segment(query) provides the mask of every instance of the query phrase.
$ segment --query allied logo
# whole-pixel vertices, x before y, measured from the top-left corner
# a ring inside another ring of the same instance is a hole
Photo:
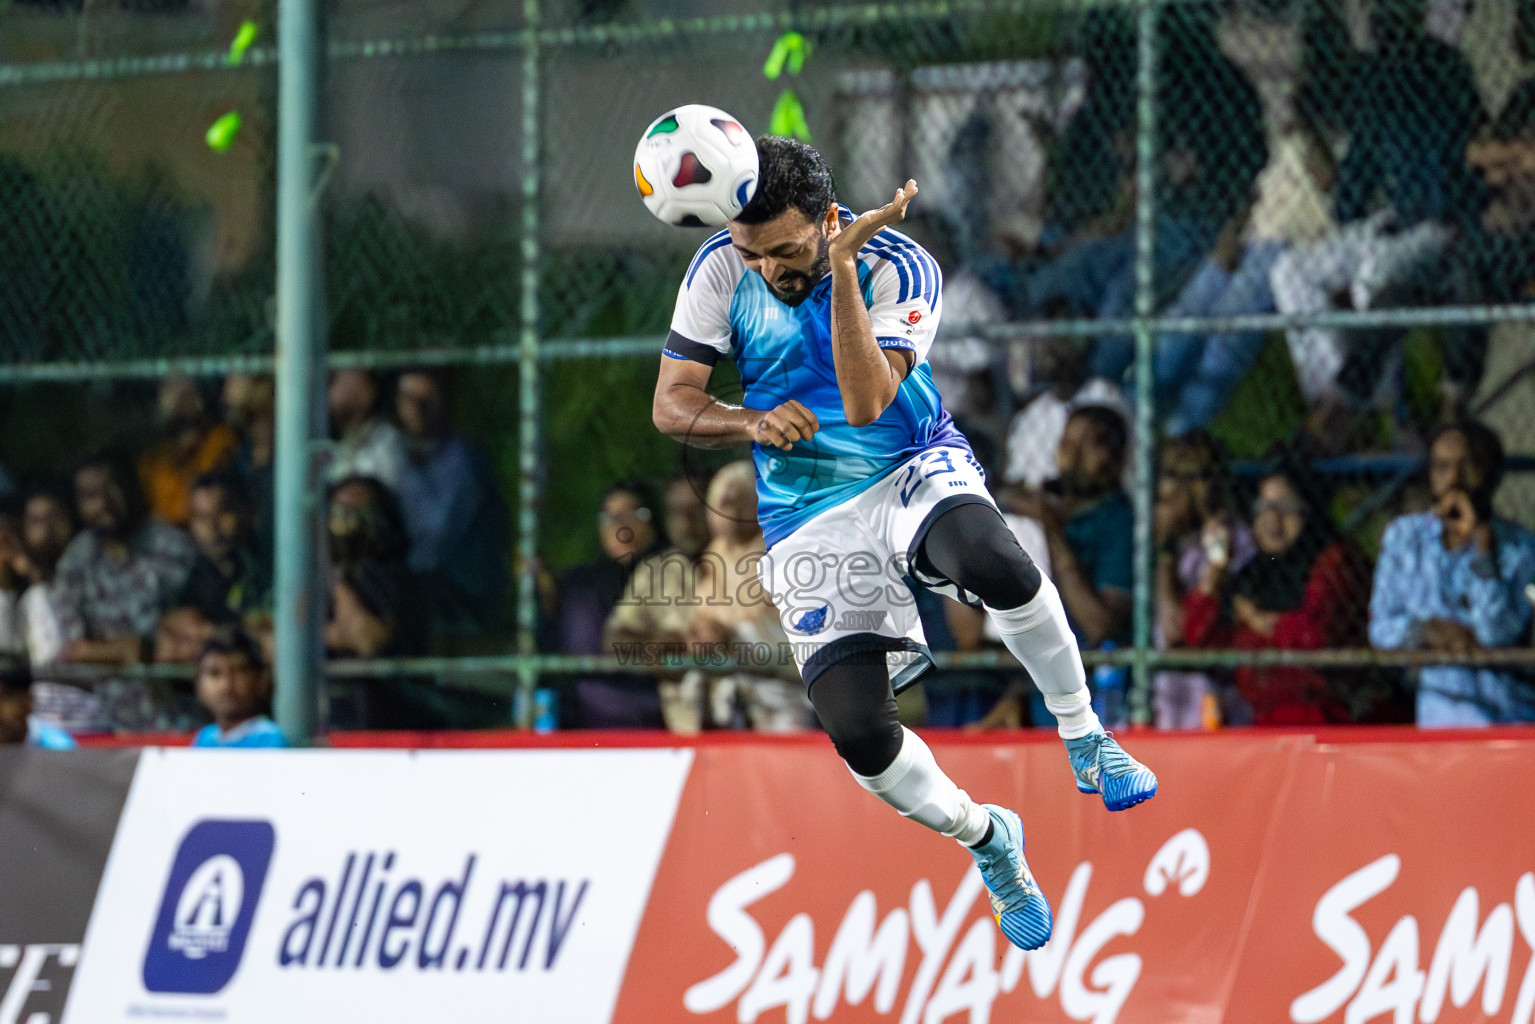
[[[266,821],[203,820],[194,825],[183,837],[170,871],[143,966],[143,981],[149,992],[211,994],[222,990],[237,971],[275,845],[275,831]]]
[[[229,940],[244,896],[244,875],[239,863],[229,856],[220,854],[207,860],[196,869],[182,891],[173,919],[173,928],[168,940],[169,947],[182,953],[190,960],[200,960],[209,955],[227,952]]]
[[[909,323],[915,325],[922,319],[922,315],[919,310],[913,309],[908,314],[907,319]]]

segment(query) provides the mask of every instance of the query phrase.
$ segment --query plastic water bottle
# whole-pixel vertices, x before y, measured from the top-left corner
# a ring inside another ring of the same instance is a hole
[[[1100,664],[1093,669],[1092,707],[1106,729],[1121,728],[1126,722],[1126,692],[1128,669],[1124,665]],[[1099,649],[1105,652],[1115,651],[1119,645],[1106,640]]]
[[[537,688],[532,692],[530,729],[536,733],[547,733],[555,731],[558,727],[559,694],[557,690],[552,688]],[[522,721],[527,700],[523,691],[519,689],[513,694],[513,717],[515,721]]]

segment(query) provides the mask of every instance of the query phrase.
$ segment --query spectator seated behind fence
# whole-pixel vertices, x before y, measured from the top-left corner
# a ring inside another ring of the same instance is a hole
[[[651,525],[653,499],[645,485],[631,484],[629,493],[611,492],[604,502],[601,524],[604,552],[617,552],[617,560],[634,559],[624,578],[622,596],[611,606],[602,631],[603,651],[633,663],[654,665],[667,656],[685,656],[691,622],[703,599],[699,592],[700,540],[708,540],[703,481],[678,478],[667,486],[665,500],[666,541],[659,538]],[[615,676],[605,680],[584,680],[576,686],[582,720],[588,727],[654,727],[656,713],[675,731],[688,731],[682,718],[674,719],[675,686],[658,687],[657,679],[649,676]],[[670,542],[670,530],[676,529],[686,548]],[[630,499],[645,502],[631,508]],[[632,555],[624,549],[639,545]],[[665,672],[661,679],[674,682]]]
[[[788,732],[812,727],[815,717],[798,670],[783,646],[788,640],[777,610],[760,582],[758,567],[767,550],[758,520],[755,469],[748,459],[722,467],[709,484],[706,501],[711,539],[699,563],[697,590],[702,602],[693,607],[687,635],[695,650],[718,651],[754,666],[750,669],[721,674],[693,668],[677,684],[662,682],[663,706],[673,732],[696,732],[701,725],[722,728],[746,726],[758,732]]]
[[[1379,0],[1370,11],[1376,52],[1360,61],[1346,107],[1347,153],[1339,170],[1335,198],[1340,232],[1313,245],[1290,250],[1275,263],[1271,284],[1281,313],[1316,313],[1340,307],[1361,311],[1398,306],[1473,301],[1477,286],[1464,259],[1455,250],[1456,235],[1476,228],[1485,196],[1482,186],[1467,164],[1467,146],[1486,117],[1469,63],[1456,47],[1424,30],[1424,0]],[[1288,342],[1306,400],[1345,412],[1390,399],[1382,370],[1396,360],[1388,357],[1404,333],[1399,329],[1344,330],[1314,327],[1290,331]],[[1475,390],[1485,361],[1486,329],[1476,326],[1444,331],[1444,372],[1441,389],[1447,408],[1454,408]]]
[[[334,485],[351,476],[376,479],[392,490],[398,487],[406,460],[405,445],[399,430],[382,416],[380,384],[375,374],[365,370],[348,369],[331,372],[327,390],[327,406],[331,439],[336,442],[326,472],[326,480]]]
[[[703,602],[698,591],[699,560],[709,539],[703,492],[708,480],[674,479],[665,490],[664,541],[658,540],[650,554],[639,557],[626,577],[623,593],[603,625],[604,645],[608,653],[618,653],[618,646],[637,643],[671,648],[671,653],[681,655],[695,609]],[[613,537],[615,550],[630,537],[641,542],[647,530],[649,505],[634,509],[631,520],[621,501],[604,522],[604,531],[617,523]],[[701,539],[695,527],[704,525]]]
[[[330,609],[324,635],[326,649],[331,656],[361,658],[413,656],[425,653],[426,628],[416,581],[408,566],[408,537],[397,499],[387,486],[372,477],[354,476],[343,479],[332,488],[327,513]]]
[[[1185,643],[1192,647],[1211,648],[1311,650],[1352,645],[1359,641],[1369,573],[1361,552],[1336,536],[1317,499],[1320,490],[1297,460],[1284,460],[1259,481],[1250,527],[1258,552],[1246,566],[1234,571],[1231,559],[1208,558],[1203,578],[1184,598]],[[1253,710],[1255,724],[1316,724],[1348,720],[1348,709],[1322,673],[1310,668],[1244,666],[1235,670],[1236,683]],[[1224,547],[1228,553],[1236,550],[1228,537]]]
[[[1071,410],[1082,405],[1100,405],[1114,408],[1128,422],[1130,406],[1121,389],[1114,382],[1088,376],[1088,362],[1092,344],[1087,338],[1049,337],[1037,341],[1031,349],[1032,377],[1045,387],[1014,416],[1008,429],[1006,449],[1007,458],[1003,479],[1009,484],[1035,490],[1059,473],[1058,450]],[[1066,315],[1067,309],[1056,304],[1049,311],[1057,317]]]
[[[1183,646],[1185,634],[1184,605],[1186,595],[1196,588],[1215,563],[1231,573],[1239,573],[1257,553],[1251,530],[1237,516],[1220,446],[1202,430],[1167,441],[1161,450],[1153,523],[1156,556],[1154,583],[1154,638],[1159,650]],[[1211,703],[1224,724],[1249,724],[1252,711],[1238,695],[1232,695],[1210,674],[1192,670],[1160,670],[1153,677],[1154,723],[1159,729],[1196,729],[1206,725]]]
[[[711,529],[706,498],[711,482],[710,473],[693,471],[677,475],[668,482],[664,492],[664,532],[671,546],[690,558],[697,559],[711,541]]]
[[[251,500],[254,518],[253,528],[258,561],[267,567],[272,564],[275,544],[274,525],[275,384],[271,376],[233,373],[225,378],[223,393],[226,421],[240,438],[240,444],[232,461],[232,468],[238,473]]]
[[[150,514],[165,522],[184,527],[188,521],[190,485],[197,476],[229,463],[238,448],[238,437],[231,428],[212,419],[197,383],[189,376],[178,374],[165,378],[160,385],[157,409],[162,438],[139,460],[139,471]]]
[[[1535,577],[1535,533],[1492,514],[1492,500],[1503,470],[1503,448],[1495,433],[1481,423],[1466,421],[1442,427],[1431,442],[1428,472],[1433,509],[1396,518],[1385,530],[1370,603],[1370,641],[1382,649],[1422,649],[1458,653],[1520,644],[1527,636],[1532,612],[1523,590]],[[1418,669],[1417,722],[1422,727],[1476,726],[1515,721],[1535,721],[1535,683],[1506,671],[1453,666],[1435,666]]]
[[[195,735],[191,746],[207,748],[282,748],[288,745],[278,726],[264,712],[270,698],[271,681],[260,645],[253,637],[236,626],[224,625],[215,629],[204,642],[196,658],[195,692],[198,700],[214,720]]]
[[[188,531],[197,550],[197,558],[173,608],[161,621],[156,636],[156,661],[190,664],[217,625],[242,624],[270,636],[271,585],[268,567],[260,563],[255,550],[253,530],[254,511],[240,476],[230,468],[202,475],[192,485]]]
[[[77,512],[81,530],[59,558],[53,592],[63,645],[61,661],[127,665],[145,660],[161,615],[174,603],[189,575],[197,553],[184,531],[148,516],[135,473],[124,460],[108,455],[91,455],[79,464],[74,476]],[[49,708],[70,731],[107,728],[134,730],[175,728],[181,725],[185,714],[176,693],[138,681],[110,680],[98,686],[94,694],[75,688],[58,687],[62,698],[66,689],[74,690],[73,708]]]
[[[594,561],[574,566],[560,574],[547,597],[542,642],[544,650],[571,655],[610,655],[614,636],[605,629],[626,591],[629,578],[639,564],[666,547],[657,526],[657,497],[647,482],[624,479],[611,484],[599,501],[596,518],[597,534],[601,555]],[[609,675],[578,678],[570,689],[559,720],[575,727],[616,727],[659,728],[664,726],[654,679],[622,675]]]
[[[426,593],[435,633],[446,638],[488,631],[501,624],[508,584],[509,525],[507,509],[485,457],[450,429],[447,381],[439,372],[419,370],[402,374],[397,383],[395,404],[405,443],[406,458],[397,489],[410,539],[409,564]]]
[[[328,550],[328,619],[322,632],[327,655],[334,658],[407,658],[426,654],[428,626],[420,588],[408,565],[408,535],[395,493],[373,477],[348,477],[332,487],[327,514]],[[388,675],[332,681],[331,726],[341,728],[390,729],[472,728],[484,724],[490,714],[504,722],[510,713],[506,705],[417,676]]]
[[[25,573],[26,557],[22,546],[20,518],[13,502],[8,499],[0,499],[0,653],[27,654],[27,637],[22,604],[22,599],[30,583]]]
[[[68,500],[51,490],[35,489],[23,497],[16,542],[11,544],[0,520],[0,544],[6,545],[5,553],[0,555],[0,576],[8,575],[15,598],[9,635],[0,649],[27,656],[33,666],[45,666],[58,661],[64,646],[54,587],[55,572],[59,559],[76,532]],[[62,690],[48,680],[34,679],[32,694],[42,720],[51,720],[52,713],[72,702],[81,692],[69,686]]]
[[[32,677],[25,655],[0,651],[0,745],[24,744],[45,749],[66,750],[76,748],[75,740],[66,732],[41,720],[33,714]]]
[[[636,564],[661,548],[661,540],[653,522],[655,497],[650,485],[638,480],[619,480],[610,485],[598,502],[595,520],[600,555],[594,561],[578,564],[559,573],[540,593],[546,604],[541,610],[541,648],[553,653],[577,655],[602,655],[610,652],[603,634]]]
[[[1467,159],[1480,174],[1492,194],[1482,217],[1483,232],[1474,239],[1476,273],[1484,288],[1486,302],[1514,302],[1535,295],[1535,73],[1528,76],[1517,85],[1500,110],[1488,133],[1468,148]],[[1527,63],[1535,61],[1535,0],[1517,0],[1514,46],[1520,59]]]
[[[1124,644],[1129,640],[1131,613],[1133,509],[1122,485],[1128,434],[1125,418],[1114,409],[1099,405],[1083,405],[1071,410],[1057,450],[1058,477],[1039,489],[1019,488],[1003,494],[1004,508],[1038,522],[1044,533],[1053,580],[1059,590],[1069,623],[1083,651]],[[989,728],[1020,723],[1024,688],[1014,686],[980,725]],[[1055,722],[1032,686],[1031,720],[1039,726]],[[1099,711],[1107,723],[1118,723],[1122,708]],[[1103,697],[1094,691],[1095,703]]]

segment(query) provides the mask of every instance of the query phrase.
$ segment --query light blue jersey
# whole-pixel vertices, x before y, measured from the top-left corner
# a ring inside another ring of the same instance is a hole
[[[72,750],[79,746],[71,734],[53,725],[44,723],[34,715],[28,717],[28,732],[26,743],[31,747],[50,750]]]
[[[221,733],[216,724],[209,724],[199,731],[193,739],[192,746],[204,748],[285,748],[288,744],[281,730],[271,719],[263,715],[257,715],[233,727],[227,732]]]
[[[769,548],[820,514],[857,496],[921,451],[939,447],[970,447],[943,408],[926,359],[942,312],[941,275],[935,260],[911,239],[888,228],[874,236],[859,253],[858,278],[879,347],[912,351],[915,362],[891,404],[873,424],[855,428],[847,422],[835,373],[830,331],[831,276],[826,276],[797,308],[779,301],[759,273],[748,271],[725,231],[712,236],[697,252],[681,287],[664,355],[712,365],[722,355],[734,360],[743,385],[743,407],[766,411],[795,399],[815,414],[821,428],[809,442],[798,442],[788,451],[753,444],[760,522]]]

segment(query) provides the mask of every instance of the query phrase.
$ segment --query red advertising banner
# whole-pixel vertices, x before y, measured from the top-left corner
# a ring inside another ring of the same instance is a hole
[[[928,737],[940,763],[977,799],[1015,807],[1026,823],[1028,859],[1055,912],[1055,934],[1045,949],[1025,954],[1008,946],[992,921],[979,876],[956,844],[907,821],[857,786],[826,744],[699,745],[620,990],[614,1021],[627,1024],[667,1021],[898,1021],[902,1024],[1005,1021],[1180,1022],[1454,1022],[1492,1020],[1531,1024],[1535,990],[1535,735],[1509,733],[1435,737],[1391,731],[1366,734],[1376,741],[1325,742],[1308,735],[1249,732],[1194,738],[1137,735],[1128,745],[1160,775],[1161,792],[1148,804],[1110,815],[1097,799],[1076,792],[1059,742],[1008,744]]]

